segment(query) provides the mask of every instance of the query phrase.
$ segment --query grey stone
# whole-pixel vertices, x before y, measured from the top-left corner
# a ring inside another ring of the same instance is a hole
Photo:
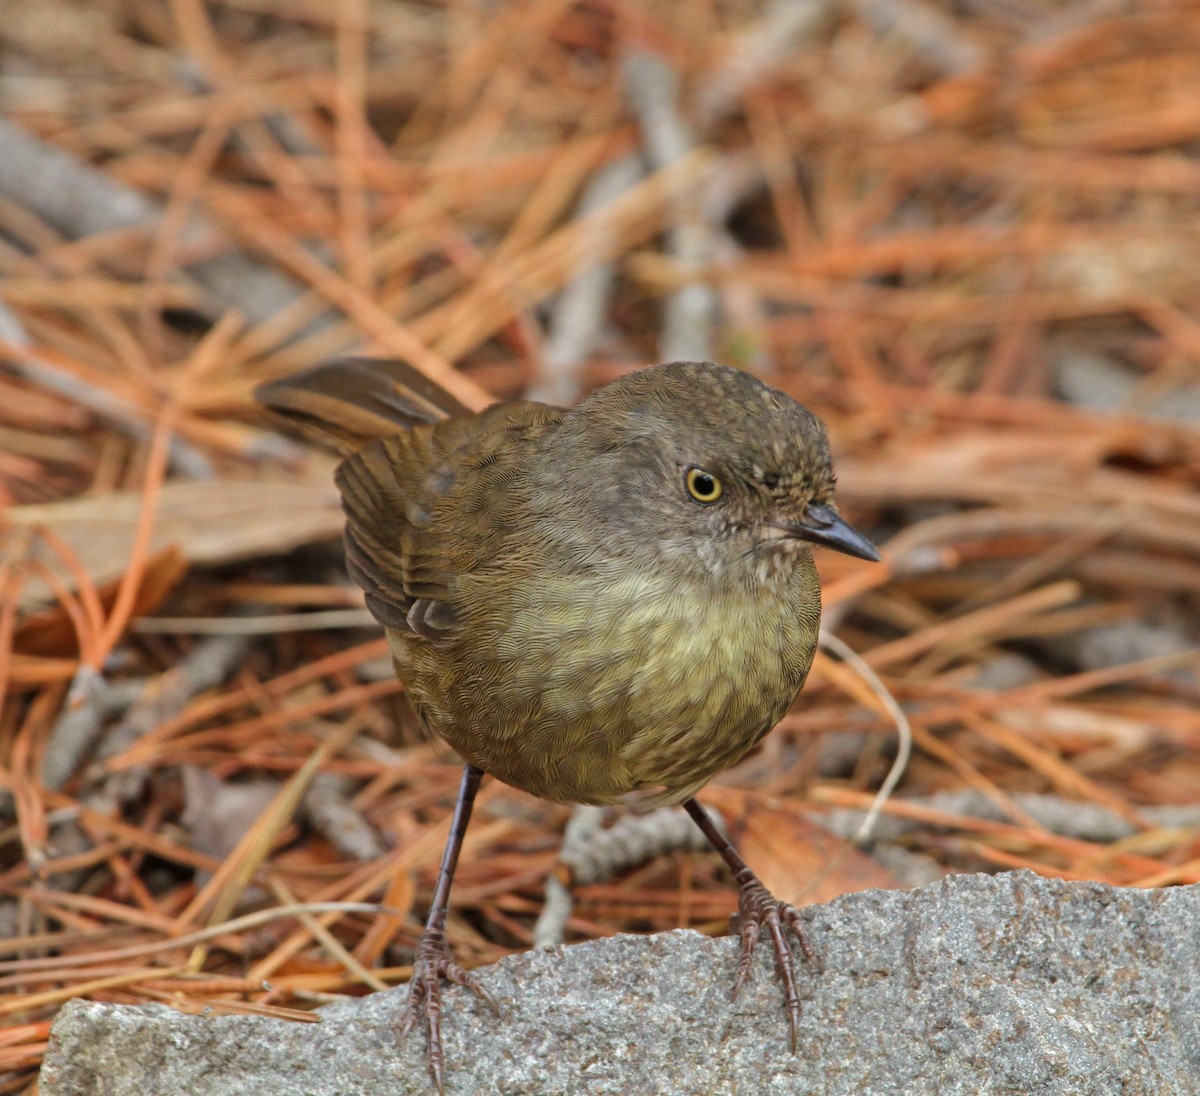
[[[479,973],[503,1017],[457,986],[444,993],[448,1093],[557,1094],[869,1094],[1148,1094],[1174,1096],[1200,1092],[1200,889],[1138,890],[1050,880],[1019,872],[997,876],[956,876],[912,892],[872,891],[850,895],[804,912],[823,970],[798,972],[803,1005],[797,1055],[789,1053],[780,993],[767,947],[761,947],[753,977],[736,1003],[728,1000],[736,942],[683,931],[648,937],[625,936],[511,957]],[[407,992],[401,989],[327,1007],[319,1024],[289,1023],[257,1017],[196,1018],[161,1007],[122,1007],[75,1001],[65,1006],[54,1026],[40,1083],[42,1096],[226,1096],[267,1093],[277,1096],[395,1096],[432,1091],[417,1035],[398,1042],[393,1024]]]

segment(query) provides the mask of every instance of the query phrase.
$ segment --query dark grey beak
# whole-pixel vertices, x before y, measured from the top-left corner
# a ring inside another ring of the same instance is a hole
[[[845,554],[870,561],[881,561],[880,552],[871,542],[844,520],[829,506],[822,504],[811,504],[806,508],[805,521],[786,525],[786,529],[794,537],[834,549]]]

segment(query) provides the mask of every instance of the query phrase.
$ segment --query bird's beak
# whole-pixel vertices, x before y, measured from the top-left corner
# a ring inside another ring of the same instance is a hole
[[[803,521],[781,525],[790,536],[834,549],[845,554],[870,561],[880,561],[881,557],[879,551],[871,542],[837,514],[830,506],[822,504],[810,504],[806,509]]]

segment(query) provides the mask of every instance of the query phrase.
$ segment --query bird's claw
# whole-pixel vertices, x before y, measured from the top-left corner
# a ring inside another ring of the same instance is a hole
[[[784,1003],[789,1021],[791,1051],[795,1054],[797,1047],[800,1004],[794,976],[792,947],[785,930],[791,931],[807,961],[815,963],[816,957],[803,926],[800,913],[796,908],[775,898],[757,878],[752,876],[740,884],[739,903],[741,948],[732,996],[736,998],[751,971],[753,954],[764,925],[771,938],[777,966],[784,989]]]
[[[468,988],[498,1011],[496,1003],[475,976],[456,963],[442,933],[427,931],[418,945],[409,986],[410,990],[404,1013],[399,1022],[399,1036],[402,1040],[422,1020],[426,1029],[427,1060],[432,1078],[440,1096],[444,1096],[445,1057],[441,1037],[441,984],[443,980]]]

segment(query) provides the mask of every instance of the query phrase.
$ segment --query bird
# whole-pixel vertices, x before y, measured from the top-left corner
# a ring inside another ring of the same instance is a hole
[[[622,375],[567,409],[532,401],[508,401],[474,412],[413,367],[399,360],[349,357],[260,385],[255,396],[273,415],[344,455],[335,475],[344,508],[347,570],[387,635],[395,670],[423,729],[451,746],[465,762],[451,827],[414,966],[399,1035],[424,1026],[428,1068],[439,1093],[445,1091],[441,985],[458,982],[491,1001],[475,977],[455,962],[444,934],[451,884],[477,790],[484,775],[555,803],[679,803],[720,854],[738,887],[741,940],[733,993],[742,988],[763,930],[772,941],[794,1053],[800,1012],[790,935],[810,960],[814,954],[795,908],[773,897],[695,798],[703,786],[750,751],[784,715],[803,685],[816,650],[822,604],[812,548],[819,545],[867,560],[881,559],[877,548],[838,514],[829,442],[823,422],[800,403],[743,371],[709,362],[671,362]]]

